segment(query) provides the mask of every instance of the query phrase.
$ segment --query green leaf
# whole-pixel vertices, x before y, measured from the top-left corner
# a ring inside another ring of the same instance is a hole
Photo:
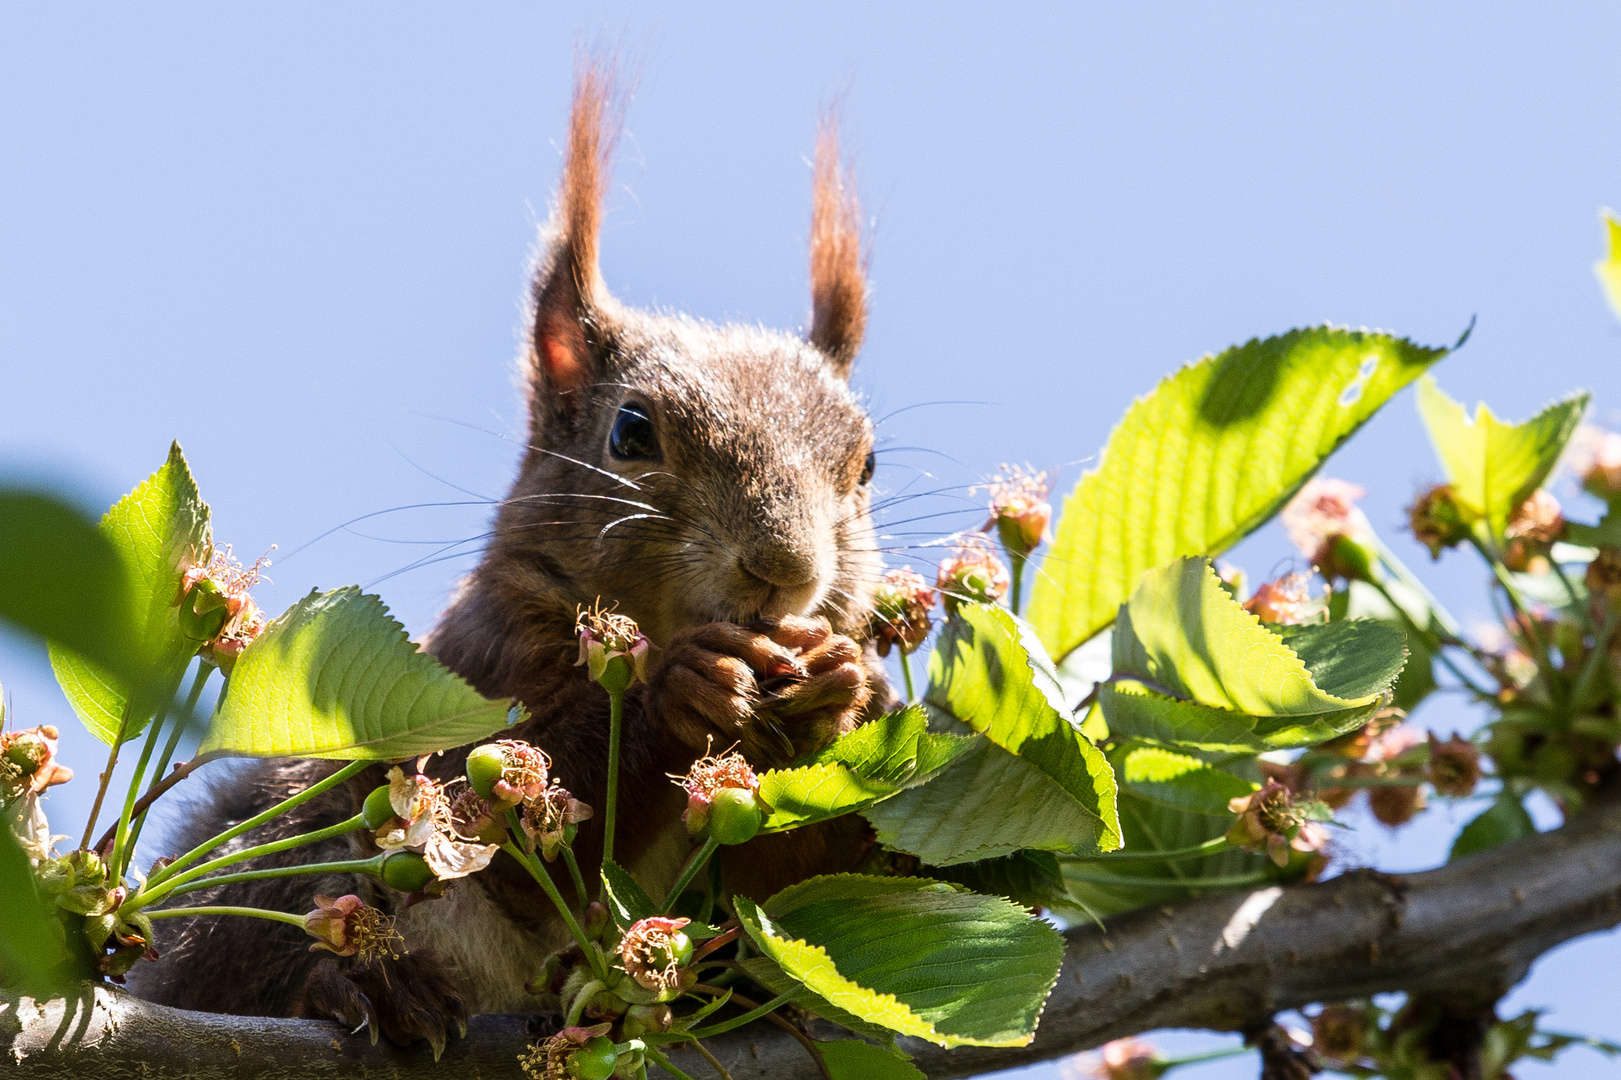
[[[1311,746],[1333,738],[1360,725],[1379,705],[1313,716],[1272,718],[1263,722],[1257,718],[1167,697],[1130,681],[1102,687],[1099,701],[1114,736],[1169,745],[1199,755],[1231,756]]]
[[[1355,581],[1349,584],[1346,612],[1351,619],[1368,618],[1377,619],[1402,633],[1409,656],[1393,689],[1392,705],[1409,713],[1439,686],[1434,675],[1435,655],[1424,635],[1414,630],[1385,597],[1365,582]],[[1428,627],[1435,620],[1428,599],[1395,578],[1382,583],[1406,613],[1413,626]]]
[[[1181,556],[1219,554],[1272,517],[1334,451],[1389,399],[1447,352],[1377,333],[1318,326],[1248,343],[1183,367],[1130,407],[1105,446],[1099,468],[1084,476],[1066,501],[1053,546],[1034,580],[1028,616],[1051,655],[1060,659],[1109,624],[1145,572]]]
[[[1608,256],[1595,263],[1593,268],[1613,313],[1621,318],[1621,221],[1607,208],[1601,211],[1601,217],[1604,222],[1608,246]]]
[[[351,586],[323,594],[311,593],[276,620],[240,655],[200,752],[210,755],[288,756],[313,758],[399,760],[477,741],[523,718],[523,708],[513,701],[487,699],[412,643],[378,598]]]
[[[1033,919],[1018,905],[927,879],[840,875],[810,879],[774,895],[762,908],[739,896],[737,912],[755,946],[816,995],[863,1021],[949,1047],[961,1045],[1020,1046],[1030,1043],[1045,999],[1057,977],[1063,950],[1062,938],[1048,925]]]
[[[1511,515],[1541,484],[1553,468],[1586,408],[1590,396],[1582,392],[1545,408],[1532,419],[1519,424],[1503,423],[1481,402],[1472,421],[1465,407],[1442,392],[1431,377],[1421,379],[1418,394],[1419,410],[1458,502],[1481,516],[1492,537],[1501,538]]]
[[[1613,509],[1607,511],[1596,525],[1591,526],[1576,522],[1567,522],[1565,539],[1569,544],[1589,548],[1612,547],[1621,547],[1621,514],[1614,513]]]
[[[1231,799],[1248,795],[1259,786],[1213,766],[1200,759],[1158,747],[1126,744],[1117,750],[1115,757],[1123,786],[1139,797],[1173,808],[1230,819],[1233,813],[1227,807]]]
[[[1465,825],[1455,840],[1448,858],[1449,862],[1537,833],[1535,826],[1519,798],[1505,791],[1499,794],[1488,808]]]
[[[135,646],[137,636],[129,589],[129,577],[118,551],[90,519],[52,495],[20,490],[0,490],[0,618],[23,630],[49,640],[128,680],[140,678],[144,670]]]
[[[1005,856],[1024,849],[1063,852],[1096,850],[1102,833],[1101,819],[1035,765],[980,737],[975,737],[954,764],[928,783],[908,790],[863,811],[882,846],[915,855],[931,866],[949,866]]]
[[[202,642],[189,638],[181,628],[177,600],[185,571],[208,561],[211,551],[208,507],[202,500],[177,442],[164,466],[111,507],[98,526],[120,556],[128,573],[129,596],[135,622],[134,650],[150,664],[151,687],[161,696],[163,688],[175,688]],[[93,661],[53,644],[51,660],[57,679],[78,717],[96,737],[107,743],[134,738],[143,728],[156,703],[135,700],[142,688]]]
[[[888,714],[858,728],[792,766],[770,771],[760,777],[760,795],[773,809],[764,832],[782,831],[866,808],[905,789],[924,782],[955,759],[968,746],[968,739],[928,732],[922,708],[914,705]]]
[[[6,927],[0,935],[0,984],[43,1001],[59,995],[85,974],[75,971],[66,943],[64,927],[54,914],[54,907],[39,896],[29,858],[12,831],[13,823],[8,818],[24,812],[20,798],[0,818],[0,910],[5,911]]]
[[[628,872],[611,860],[604,860],[601,869],[609,912],[617,926],[623,930],[644,918],[659,914],[659,908]]]
[[[986,895],[1004,897],[1029,908],[1051,908],[1061,906],[1068,900],[1058,859],[1048,851],[1019,851],[1007,856],[948,867],[929,867],[930,876],[956,884]]]
[[[1316,684],[1313,671],[1283,637],[1264,626],[1225,590],[1207,559],[1185,558],[1148,574],[1121,613],[1114,634],[1115,675],[1136,678],[1180,698],[1250,716],[1272,718],[1256,726],[1261,735],[1301,718],[1373,707],[1399,672],[1404,652],[1402,635],[1374,622],[1339,622],[1316,630],[1291,632],[1332,688],[1355,696],[1342,696]]]
[[[931,658],[927,702],[984,735],[991,742],[1035,766],[1098,820],[1098,826],[1085,840],[1077,836],[1075,847],[1092,844],[1105,851],[1119,845],[1119,826],[1114,805],[1115,781],[1106,759],[1070,718],[1063,691],[1051,662],[1029,626],[1003,608],[977,603],[962,603],[943,629]]]
[[[817,1043],[833,1080],[926,1080],[925,1074],[909,1063],[901,1060],[883,1048],[855,1040],[841,1040]]]
[[[1259,873],[1270,875],[1274,872],[1265,857],[1234,849],[1215,855],[1166,863],[1143,859],[1111,860],[1110,855],[1093,858],[1059,858],[1072,899],[1071,907],[1057,909],[1069,921],[1104,917],[1150,904],[1161,904],[1210,891],[1199,886],[1198,880]],[[1183,850],[1221,836],[1231,824],[1232,816],[1220,817],[1178,809],[1139,797],[1127,786],[1120,793],[1121,818],[1126,840],[1124,851],[1134,853]],[[1164,884],[1144,885],[1144,880],[1158,880]]]

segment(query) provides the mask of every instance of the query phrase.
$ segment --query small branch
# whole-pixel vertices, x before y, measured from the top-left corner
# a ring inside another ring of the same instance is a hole
[[[133,806],[133,816],[140,816],[162,795],[203,765],[214,759],[214,755],[199,755],[188,761],[175,765],[172,773],[149,788]],[[93,850],[100,851],[109,847],[115,836],[116,826],[107,830],[97,842]]]
[[[1313,1003],[1401,990],[1460,1003],[1494,1001],[1523,977],[1536,957],[1565,941],[1621,923],[1621,796],[1611,795],[1553,832],[1538,834],[1425,873],[1395,876],[1360,870],[1325,882],[1213,895],[1113,916],[1101,930],[1088,926],[1069,929],[1064,964],[1032,1046],[1014,1049],[964,1047],[947,1051],[911,1038],[900,1041],[931,1080],[951,1080],[1071,1054],[1126,1035],[1163,1028],[1252,1029],[1278,1011]],[[303,1077],[385,1075],[394,1080],[430,1080],[479,1075],[486,1080],[521,1080],[516,1057],[540,1029],[523,1016],[476,1016],[465,1039],[452,1041],[438,1065],[426,1045],[407,1052],[353,1037],[329,1022],[218,1016],[153,1006],[104,985],[65,1002],[0,996],[0,1058],[7,1059],[7,1080],[284,1080],[293,1061]],[[755,1025],[708,1041],[708,1048],[736,1080],[819,1080],[819,1069],[788,1034]],[[694,1050],[660,1050],[689,1073],[707,1067]],[[849,1036],[819,1021],[813,1033],[829,1039]]]

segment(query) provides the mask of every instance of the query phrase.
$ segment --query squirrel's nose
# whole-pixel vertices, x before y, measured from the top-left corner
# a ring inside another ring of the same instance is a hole
[[[738,566],[747,575],[768,584],[785,589],[795,589],[814,583],[818,576],[816,562],[812,554],[799,552],[785,547],[776,547],[769,549],[757,551],[739,557]]]

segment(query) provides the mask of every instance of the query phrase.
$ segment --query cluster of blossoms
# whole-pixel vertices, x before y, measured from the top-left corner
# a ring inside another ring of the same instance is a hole
[[[526,847],[530,852],[538,849],[547,862],[555,861],[562,849],[572,843],[579,823],[592,818],[592,808],[576,799],[550,777],[550,760],[542,750],[519,740],[500,740],[477,747],[469,753],[465,767],[469,786],[452,807],[453,816],[466,834],[498,845],[505,836],[504,818],[508,810],[517,809]]]
[[[577,613],[576,630],[579,640],[579,658],[576,664],[586,666],[590,678],[612,693],[620,693],[636,682],[646,682],[646,665],[651,646],[633,619],[601,608],[600,604],[591,608],[581,607]]]
[[[958,547],[939,564],[936,586],[948,615],[963,601],[997,603],[1011,586],[1008,568],[995,554],[988,542],[977,536],[962,537]]]
[[[304,917],[305,930],[317,941],[310,946],[311,951],[326,950],[341,956],[356,956],[363,962],[386,957],[398,958],[403,943],[391,917],[365,904],[353,894],[334,898],[318,894],[314,899],[318,908]]]
[[[396,888],[405,887],[405,891],[417,893],[431,884],[467,876],[486,867],[500,847],[463,835],[444,785],[419,772],[408,777],[398,765],[388,772],[386,787],[378,789],[368,800],[367,823],[375,829],[375,841],[382,850],[420,856],[428,874],[414,877],[405,868],[416,866],[415,860],[399,859],[399,868],[390,873],[390,861],[384,864],[385,880]]]
[[[879,655],[886,658],[896,645],[904,655],[912,653],[923,643],[932,628],[931,611],[937,602],[937,594],[922,576],[909,569],[899,568],[887,571],[874,593],[870,631]]]
[[[981,530],[986,532],[995,529],[1005,549],[1016,559],[1026,558],[1043,542],[1051,539],[1050,530],[1052,508],[1048,500],[1050,489],[1047,473],[1033,471],[1027,466],[1012,466],[1003,464],[991,482],[984,486],[990,495],[990,517]]]
[[[215,549],[206,565],[191,568],[184,574],[177,603],[181,610],[181,624],[187,635],[201,642],[199,654],[228,674],[243,650],[263,632],[268,621],[249,593],[258,584],[271,561],[263,556],[246,568],[234,558],[228,545],[223,551]]]
[[[1246,796],[1236,797],[1229,801],[1229,810],[1239,816],[1225,836],[1229,843],[1245,851],[1264,854],[1279,867],[1288,866],[1292,852],[1313,853],[1324,847],[1328,836],[1319,823],[1327,818],[1327,808],[1312,800],[1297,800],[1289,786],[1270,777],[1261,788]]]
[[[688,792],[688,804],[681,818],[690,835],[706,834],[721,844],[738,844],[754,838],[772,809],[759,794],[759,780],[742,755],[734,751],[718,756],[708,754],[694,763],[685,776],[671,778]]]
[[[54,841],[39,798],[49,787],[67,782],[73,775],[71,769],[57,761],[58,729],[48,726],[0,733],[0,816],[4,819],[0,827],[9,827],[33,863],[37,864],[51,857]],[[0,723],[4,723],[5,707],[0,703]]]

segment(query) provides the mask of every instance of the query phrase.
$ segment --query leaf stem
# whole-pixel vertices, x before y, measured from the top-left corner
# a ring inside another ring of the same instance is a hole
[[[261,918],[286,923],[303,929],[305,925],[304,917],[299,915],[263,909],[233,906],[199,906],[167,909],[147,913],[149,918],[154,919],[173,917],[203,915],[234,915]]]
[[[501,845],[502,849],[522,864],[540,886],[559,912],[567,927],[581,949],[590,960],[593,972],[599,979],[605,979],[606,971],[591,949],[591,943],[581,928],[550,875],[532,854],[525,852],[511,839]],[[509,819],[514,829],[518,829],[515,813],[509,810]]]
[[[692,1044],[695,1050],[706,1059],[712,1068],[722,1080],[734,1080],[721,1063],[701,1042],[694,1040]]]
[[[1229,844],[1223,835],[1198,845],[1166,851],[1154,851],[1114,852],[1099,857],[1096,861],[1109,863],[1125,861],[1170,861],[1208,856],[1219,854],[1229,849]]]
[[[132,691],[126,701],[117,730],[111,743],[107,764],[99,779],[99,787],[90,811],[81,845],[81,850],[88,850],[90,846],[90,839],[99,816],[114,770],[118,762],[120,748],[124,739],[124,734],[128,728],[136,700],[136,694]],[[101,842],[97,844],[98,850],[105,842],[105,836]]]
[[[153,886],[173,877],[188,866],[219,846],[289,811],[357,774],[373,763],[369,759],[351,762],[319,782],[260,813],[203,842],[154,875],[147,885]],[[201,755],[192,762],[201,763]]]
[[[610,719],[606,800],[602,860],[604,864],[612,861],[615,836],[618,778],[622,729],[623,691],[610,691]],[[606,882],[605,877],[597,899],[602,900],[605,894]]]
[[[385,852],[371,858],[317,863],[297,864],[285,867],[275,867],[191,880],[184,883],[169,883],[162,898],[239,882],[322,873],[365,873],[380,877],[383,862],[389,853]]]
[[[562,851],[576,895],[577,902],[581,903],[582,911],[586,905],[586,889],[579,866],[570,846],[564,844]]]
[[[177,716],[159,761],[150,775],[147,788],[147,794],[160,782],[189,723],[195,715],[195,709],[205,683],[214,669],[212,664],[201,662],[201,666],[187,697],[182,714]],[[133,861],[135,850],[145,822],[150,802],[137,804],[140,808],[134,815],[131,834],[127,842],[130,860]]]
[[[900,664],[905,686],[908,705],[916,700],[913,678],[910,663],[910,653],[902,647],[900,654]]]
[[[129,899],[123,907],[140,908],[157,902],[172,893],[194,891],[192,883],[227,866],[343,835],[364,827],[363,815],[356,816],[330,827],[241,850],[210,861],[177,876],[171,873],[165,876],[154,875],[147,888]],[[270,873],[255,871],[251,872],[268,878],[282,872]],[[234,874],[231,879],[250,880]],[[171,864],[165,871],[172,871],[176,864]],[[302,869],[285,872],[302,873]]]
[[[659,911],[659,915],[667,915],[685,888],[705,865],[720,845],[713,837],[706,837],[704,844],[690,855],[678,878],[667,893]]]
[[[678,1080],[692,1080],[694,1079],[673,1064],[653,1046],[649,1044],[644,1047],[644,1052],[646,1056],[662,1069]]]
[[[141,753],[130,779],[121,815],[115,829],[113,850],[107,865],[112,879],[116,881],[122,878],[129,834],[132,811],[164,721],[169,716],[166,709],[154,717],[149,725]]]
[[[1108,874],[1090,874],[1083,871],[1065,871],[1065,877],[1092,884],[1155,888],[1233,888],[1262,883],[1268,879],[1266,873],[1260,872],[1220,876],[1200,877],[1164,878]]]
[[[685,1038],[705,1038],[712,1037],[743,1026],[772,1012],[783,1005],[789,1003],[798,993],[797,989],[782,994],[763,1005],[757,1007],[739,1016],[708,1027],[684,1033]],[[732,999],[737,1000],[735,992]]]
[[[1025,561],[1024,557],[1010,553],[1011,588],[1009,598],[1009,611],[1015,615],[1019,614],[1022,586],[1022,579]]]

